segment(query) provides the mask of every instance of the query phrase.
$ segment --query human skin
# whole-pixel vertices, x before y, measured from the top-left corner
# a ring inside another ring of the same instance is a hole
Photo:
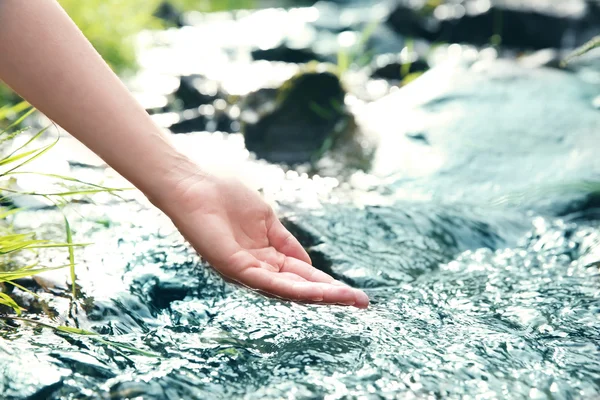
[[[89,148],[145,194],[151,202],[163,211],[195,249],[222,275],[247,287],[290,300],[350,305],[365,309],[370,301],[364,292],[351,288],[312,266],[309,256],[297,240],[286,230],[267,203],[255,192],[234,179],[220,177],[202,170],[190,160],[177,151],[91,45],[55,0],[0,0],[0,79],[33,105]]]

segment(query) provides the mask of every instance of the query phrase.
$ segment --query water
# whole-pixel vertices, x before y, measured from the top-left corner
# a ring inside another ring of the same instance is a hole
[[[73,204],[67,209],[76,241],[96,244],[77,251],[78,281],[84,297],[72,305],[64,272],[58,272],[24,284],[39,291],[40,300],[17,290],[16,294],[29,311],[25,317],[53,325],[65,325],[98,332],[112,345],[90,337],[62,333],[17,320],[0,327],[0,393],[2,398],[99,399],[294,399],[497,398],[562,399],[600,397],[600,239],[597,186],[583,184],[600,177],[598,157],[600,114],[593,106],[600,80],[594,69],[577,74],[547,69],[530,69],[513,62],[488,61],[489,52],[459,46],[462,61],[441,66],[395,94],[365,106],[359,99],[366,93],[351,93],[352,110],[365,133],[378,142],[368,171],[350,170],[330,155],[316,175],[305,174],[305,165],[291,169],[254,159],[243,147],[243,139],[230,125],[229,133],[196,133],[174,137],[175,144],[203,164],[226,164],[253,186],[260,187],[309,252],[316,266],[366,291],[373,302],[367,310],[285,302],[225,282],[193,252],[168,221],[135,193],[126,194],[140,202],[98,197],[97,204]],[[184,64],[174,63],[206,28],[189,28],[161,34],[166,43],[141,55],[146,70],[138,79],[161,76],[145,94],[163,96],[160,85],[173,79],[167,72],[172,67],[217,74],[228,38],[254,39],[242,34],[269,13],[292,19],[283,10],[267,10],[238,25],[226,19],[219,22],[242,31],[207,44]],[[299,66],[242,60],[212,79],[238,95],[294,73]],[[111,171],[80,166],[96,162],[76,151],[72,139],[64,138],[45,167],[94,181],[119,182]],[[15,223],[51,238],[63,234],[62,213],[44,208],[19,214]],[[42,257],[62,263],[66,254],[49,249]],[[313,10],[293,11],[304,28]],[[236,71],[259,71],[252,80],[242,80]],[[140,351],[120,348],[114,344],[126,344]],[[157,54],[172,54],[160,63]],[[228,113],[238,105],[225,104]],[[211,106],[219,108],[219,94]],[[215,56],[202,62],[201,54]]]
[[[88,306],[76,309],[77,318],[67,318],[68,300],[45,295],[62,314],[57,320],[78,321],[80,327],[103,333],[105,337],[159,355],[150,357],[104,346],[84,337],[69,337],[23,324],[18,330],[3,330],[3,370],[20,371],[18,375],[5,374],[4,393],[7,398],[23,396],[36,386],[22,387],[18,384],[56,375],[52,398],[249,398],[409,398],[413,397],[476,398],[592,398],[598,396],[600,322],[598,291],[600,236],[597,222],[581,217],[570,220],[534,219],[528,231],[513,245],[463,251],[450,260],[415,271],[415,263],[393,263],[406,252],[398,251],[391,241],[381,240],[376,250],[371,238],[360,231],[346,232],[359,264],[372,253],[389,253],[389,264],[375,266],[385,284],[366,290],[373,302],[368,310],[356,310],[344,307],[295,304],[268,298],[226,283],[205,267],[176,234],[164,232],[160,226],[149,226],[147,220],[158,221],[154,211],[139,210],[132,223],[122,220],[109,229],[84,229],[98,245],[84,253],[87,268],[80,270],[82,284],[88,294]],[[339,225],[346,225],[334,217],[324,235],[339,233]],[[132,213],[131,205],[114,207]],[[79,221],[80,229],[94,227]]]

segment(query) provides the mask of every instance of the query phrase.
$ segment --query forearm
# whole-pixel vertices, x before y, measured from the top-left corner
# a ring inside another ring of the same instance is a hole
[[[162,193],[170,190],[170,185],[189,174],[196,173],[196,167],[176,151],[145,111],[132,96],[58,4],[55,0],[0,0],[0,78],[24,98],[92,150],[154,201],[158,201]]]

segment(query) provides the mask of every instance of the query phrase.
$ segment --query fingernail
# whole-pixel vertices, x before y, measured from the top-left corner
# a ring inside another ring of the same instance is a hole
[[[356,299],[355,306],[361,308],[367,308],[369,304],[369,297],[364,292],[359,290],[355,290],[355,295]]]

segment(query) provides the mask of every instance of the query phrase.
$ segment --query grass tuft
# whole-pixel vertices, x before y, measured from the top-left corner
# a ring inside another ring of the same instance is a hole
[[[74,243],[71,226],[63,211],[66,237],[65,242],[39,239],[35,232],[15,232],[8,220],[23,210],[15,207],[10,198],[15,195],[26,195],[42,197],[52,202],[62,211],[62,207],[70,197],[104,192],[115,193],[125,189],[111,188],[85,182],[75,178],[55,174],[21,171],[21,169],[53,148],[58,142],[58,137],[49,144],[41,145],[31,149],[47,131],[47,127],[39,131],[22,145],[4,155],[0,155],[0,180],[5,181],[15,180],[20,175],[34,174],[52,179],[56,183],[66,186],[65,190],[59,190],[49,193],[26,191],[11,187],[7,184],[0,184],[0,197],[3,206],[0,206],[0,304],[12,308],[18,315],[23,310],[9,293],[2,292],[2,287],[6,290],[12,286],[30,292],[15,281],[41,273],[69,267],[71,277],[73,298],[77,296],[76,287],[75,255],[74,248],[87,245],[83,243]],[[25,133],[28,129],[20,129],[21,125],[35,110],[26,103],[20,103],[12,107],[0,107],[0,129],[0,143],[9,143],[15,138]],[[23,264],[22,257],[16,257],[23,252],[32,252],[44,248],[65,248],[68,253],[68,264],[55,267],[38,266],[38,263]],[[9,117],[12,121],[6,122]]]

